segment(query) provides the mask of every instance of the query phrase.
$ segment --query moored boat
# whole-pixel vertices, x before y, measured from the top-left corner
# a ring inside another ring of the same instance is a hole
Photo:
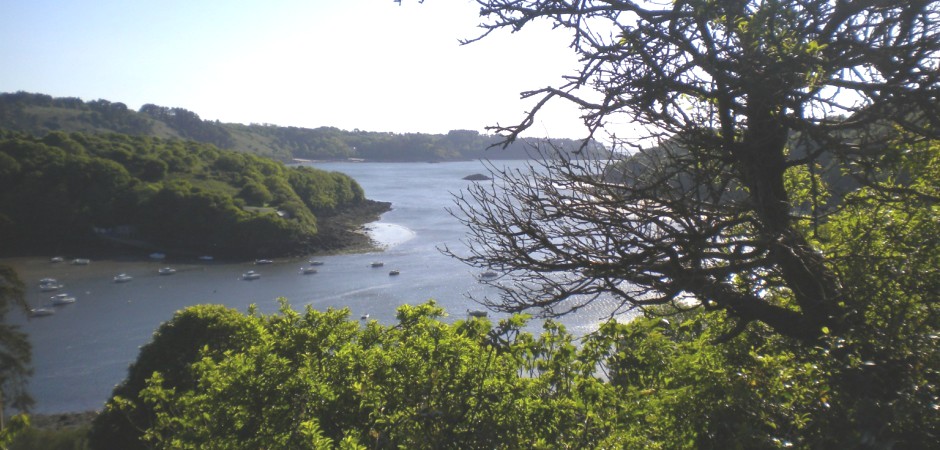
[[[319,266],[324,265],[324,263],[323,261],[315,260],[309,260],[309,264],[312,266]]]
[[[113,278],[113,279],[115,283],[125,283],[130,281],[134,278],[133,277],[125,273],[121,273],[117,275]]]
[[[56,295],[55,295],[50,298],[50,303],[55,306],[59,306],[74,303],[77,301],[76,297],[70,295],[66,293],[61,293]]]
[[[50,262],[53,263],[60,263],[64,261],[64,257],[59,256],[55,256],[50,258]]]
[[[87,258],[76,258],[71,261],[71,264],[76,265],[86,265],[90,264],[91,260]]]
[[[257,279],[261,277],[261,274],[255,271],[251,270],[249,270],[249,271],[242,274],[241,277],[242,280],[253,280]]]
[[[306,275],[309,274],[315,274],[318,272],[317,269],[310,267],[304,267],[300,269],[301,273]]]
[[[468,310],[467,312],[469,317],[478,318],[486,318],[488,315],[487,311],[481,310]]]
[[[377,261],[371,263],[371,267],[375,268],[384,266],[384,263],[379,261]]]
[[[255,260],[255,262],[256,265],[268,265],[273,263],[273,260],[267,259],[259,259]]]
[[[49,308],[31,308],[29,311],[29,317],[40,317],[49,316],[54,314],[54,310]]]
[[[64,285],[58,282],[54,279],[46,278],[40,281],[39,287],[42,292],[48,292],[58,290],[64,287]]]
[[[176,269],[175,269],[171,267],[163,267],[158,270],[158,274],[161,275],[171,275],[176,273]]]
[[[389,273],[390,276],[395,276],[400,275],[400,271],[398,270],[391,270]]]

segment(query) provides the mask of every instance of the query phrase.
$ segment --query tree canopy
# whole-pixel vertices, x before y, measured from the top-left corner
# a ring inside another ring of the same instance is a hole
[[[318,217],[325,218],[351,208],[370,206],[360,185],[346,175],[305,167],[289,167],[274,161],[249,154],[221,150],[209,144],[135,136],[53,132],[41,138],[12,132],[0,132],[0,230],[6,242],[2,252],[31,251],[60,252],[65,249],[87,249],[102,241],[223,256],[256,257],[317,250],[320,245]]]
[[[579,105],[589,134],[601,133],[608,122],[627,120],[646,131],[638,136],[612,136],[620,149],[633,150],[630,161],[615,166],[545,159],[544,169],[528,177],[503,173],[497,190],[478,185],[460,205],[471,231],[471,254],[460,256],[468,263],[502,272],[503,298],[490,306],[506,311],[537,310],[548,315],[564,314],[600,296],[613,297],[623,309],[656,305],[718,309],[737,320],[741,331],[751,322],[762,322],[784,335],[811,342],[828,330],[842,331],[851,305],[861,302],[813,235],[842,204],[838,199],[825,203],[830,191],[819,175],[825,171],[838,173],[862,185],[877,186],[878,168],[938,136],[940,80],[940,4],[934,1],[822,0],[727,1],[689,0],[674,2],[480,0],[483,36],[502,29],[521,30],[541,20],[569,33],[584,65],[561,84],[524,93],[542,103],[559,99]],[[499,128],[510,142],[526,129],[539,110],[536,106],[519,126]],[[936,196],[915,186],[898,184],[891,189],[913,190],[935,200]]]

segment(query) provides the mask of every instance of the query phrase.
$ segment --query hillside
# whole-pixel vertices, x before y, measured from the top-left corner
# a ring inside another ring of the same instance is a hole
[[[222,150],[213,145],[187,141],[120,134],[107,134],[50,132],[41,138],[24,133],[0,130],[0,234],[4,241],[3,254],[44,253],[97,249],[105,242],[146,249],[239,258],[250,258],[333,250],[357,243],[349,228],[376,218],[389,205],[367,200],[361,187],[347,175],[304,167],[292,167],[255,155]]]
[[[145,104],[136,112],[122,103],[105,100],[84,101],[78,98],[55,98],[41,93],[0,93],[0,129],[14,130],[41,136],[53,131],[96,133],[115,133],[162,138],[177,138],[212,144],[217,147],[269,157],[285,162],[295,159],[324,160],[359,158],[364,160],[413,162],[488,159],[528,159],[528,145],[517,141],[506,148],[489,148],[500,141],[500,136],[482,134],[469,130],[454,130],[442,135],[438,134],[373,132],[360,130],[348,131],[330,127],[309,128],[285,127],[268,124],[237,124],[203,120],[196,113],[184,109]],[[552,144],[569,152],[581,148],[582,141],[569,139],[551,139]],[[593,152],[604,152],[602,145],[592,142],[586,147]]]

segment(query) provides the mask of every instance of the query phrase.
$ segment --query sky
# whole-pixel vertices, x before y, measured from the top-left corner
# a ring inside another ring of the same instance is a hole
[[[135,110],[148,103],[191,110],[205,120],[314,128],[324,126],[370,131],[440,133],[455,129],[484,131],[485,126],[517,124],[535,101],[520,99],[520,92],[561,83],[562,75],[573,73],[579,65],[566,33],[545,27],[513,33],[503,30],[464,47],[458,41],[479,35],[479,8],[469,0],[403,0],[401,6],[392,0],[130,0],[0,0],[0,92],[26,91],[54,96],[120,102]],[[574,138],[587,135],[577,110],[559,100],[539,117],[528,136]]]

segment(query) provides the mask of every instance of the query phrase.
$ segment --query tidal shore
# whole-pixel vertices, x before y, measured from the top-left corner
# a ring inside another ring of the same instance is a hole
[[[371,200],[366,200],[361,204],[331,215],[320,216],[319,231],[312,241],[310,247],[304,254],[329,254],[356,253],[372,251],[381,247],[367,234],[364,226],[369,223],[377,221],[382,214],[391,210],[391,203]]]
[[[327,255],[351,253],[359,253],[379,250],[381,245],[373,241],[365,228],[367,224],[379,220],[382,214],[391,210],[391,203],[371,200],[366,200],[361,203],[336,212],[321,213],[318,217],[318,233],[301,242],[287,254],[266,254],[262,257],[294,257],[310,255]],[[175,259],[196,258],[207,253],[184,248],[168,248],[133,239],[119,239],[98,237],[78,242],[74,242],[65,248],[33,248],[28,251],[3,252],[0,257],[27,257],[61,255],[71,259],[76,257],[128,261],[140,261],[147,260],[149,254],[156,252],[172,255]],[[221,259],[238,260],[239,258],[223,257]],[[255,258],[241,258],[249,261]],[[212,255],[219,259],[220,255]]]

